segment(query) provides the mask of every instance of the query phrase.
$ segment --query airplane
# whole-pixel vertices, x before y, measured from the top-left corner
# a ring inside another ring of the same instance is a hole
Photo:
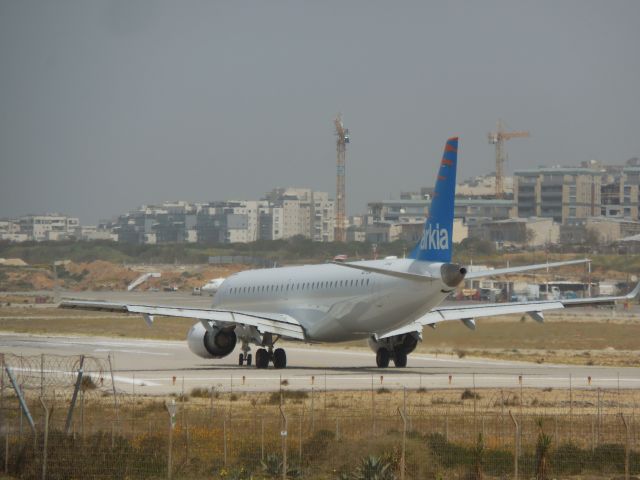
[[[407,257],[353,262],[336,261],[324,264],[241,271],[226,278],[216,291],[211,308],[194,308],[86,301],[63,301],[59,307],[141,314],[150,326],[156,316],[181,317],[196,319],[187,336],[188,347],[194,354],[207,359],[219,359],[231,354],[239,342],[241,346],[238,365],[252,366],[251,345],[256,345],[255,366],[261,370],[271,365],[278,369],[287,367],[287,357],[284,348],[276,348],[277,340],[284,339],[308,343],[341,342],[365,339],[375,354],[377,368],[387,368],[392,360],[396,368],[407,366],[408,356],[422,339],[423,326],[435,326],[440,322],[458,320],[471,329],[476,327],[475,318],[527,312],[537,322],[544,321],[544,311],[585,305],[608,304],[635,298],[640,291],[640,282],[628,295],[574,299],[442,306],[442,302],[466,279],[488,277],[583,263],[590,260],[583,259],[469,272],[465,266],[452,262],[452,234],[458,149],[458,136],[447,140],[437,176],[435,189],[421,239]]]
[[[221,278],[216,278],[208,281],[206,284],[201,287],[201,292],[212,296],[216,293],[226,278],[220,277]]]

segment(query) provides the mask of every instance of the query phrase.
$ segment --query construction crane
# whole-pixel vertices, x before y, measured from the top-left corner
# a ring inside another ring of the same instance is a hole
[[[504,146],[504,142],[513,138],[528,138],[531,134],[527,131],[515,131],[509,132],[505,131],[505,126],[501,120],[498,120],[496,131],[488,133],[489,144],[495,145],[496,155],[496,179],[495,192],[496,198],[504,198],[504,164],[506,157]]]
[[[345,229],[346,221],[346,195],[345,180],[346,146],[350,141],[349,131],[344,127],[340,113],[334,120],[335,130],[336,134],[337,160],[336,191],[336,226],[333,240],[342,242],[346,241],[346,233]]]
[[[344,127],[340,113],[334,120],[337,139],[336,143],[337,149],[337,165],[336,188],[336,225],[334,235],[334,240],[341,242],[346,241],[346,232],[345,228],[346,222],[346,202],[345,177],[346,145],[350,143],[349,130]]]

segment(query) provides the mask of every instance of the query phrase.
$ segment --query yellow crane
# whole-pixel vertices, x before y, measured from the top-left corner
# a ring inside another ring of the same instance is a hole
[[[504,146],[504,142],[513,138],[526,138],[530,137],[530,133],[527,131],[513,131],[509,132],[505,131],[505,126],[501,120],[498,120],[496,130],[495,132],[490,132],[488,135],[489,144],[495,145],[496,155],[496,189],[495,193],[497,198],[504,198],[504,164],[506,157]]]

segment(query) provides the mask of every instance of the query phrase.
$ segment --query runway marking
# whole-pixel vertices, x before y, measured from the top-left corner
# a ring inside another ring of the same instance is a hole
[[[151,352],[139,350],[117,349],[109,349],[101,348],[99,349],[94,349],[94,352],[111,352],[126,353],[146,355],[159,356],[172,356],[174,355],[169,353],[155,352]]]
[[[232,376],[216,377],[193,377],[179,376],[179,380],[190,381],[217,381],[229,384],[232,378],[235,387],[241,383],[241,377]],[[310,378],[298,377],[245,377],[245,382],[270,382],[284,380],[291,382],[307,382],[311,385]],[[477,382],[490,380],[495,381],[513,381],[514,388],[520,386],[517,382],[517,375],[506,374],[503,376],[485,375],[476,375],[475,378]],[[371,381],[371,376],[355,377],[344,377],[337,375],[330,375],[326,378],[333,383],[353,382],[356,381],[370,385]],[[390,383],[410,384],[419,382],[420,378],[416,377],[409,379],[405,377],[399,379],[389,378],[381,384],[374,375],[375,384],[373,384],[378,386]],[[529,377],[529,380],[534,379],[539,383],[546,381],[553,382],[567,382],[569,377],[550,377],[539,375],[540,376]],[[423,377],[423,382],[436,380],[439,381],[448,381],[448,375],[431,375]],[[618,378],[602,378],[592,377],[592,383],[605,382],[618,382]],[[143,377],[146,379],[157,382],[172,382],[171,378],[161,377]],[[620,378],[620,383],[640,383],[640,378]],[[474,376],[466,374],[457,376],[457,380],[470,380]],[[317,377],[314,386],[324,386],[324,380],[321,375],[319,382]],[[537,385],[527,384],[527,378],[523,378],[523,386],[528,386],[533,387]],[[455,380],[451,387],[456,389]],[[578,384],[574,386],[578,388],[582,385]]]
[[[122,383],[126,383],[131,385],[144,386],[152,386],[150,387],[159,386],[164,386],[161,384],[156,383],[144,378],[137,378],[120,376],[118,375],[114,375],[114,381]]]

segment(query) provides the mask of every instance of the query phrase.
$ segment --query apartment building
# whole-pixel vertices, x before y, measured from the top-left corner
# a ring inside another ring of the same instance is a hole
[[[552,218],[555,222],[563,224],[572,223],[579,219],[601,215],[601,196],[602,170],[595,168],[543,167],[543,168],[515,171],[514,176],[514,195],[517,205],[517,216],[521,218],[538,217],[545,217]]]
[[[273,240],[290,238],[299,235],[319,241],[332,241],[335,220],[334,203],[325,192],[316,192],[310,189],[298,188],[280,188],[268,193],[263,200],[235,200],[211,202],[203,204],[183,202],[166,202],[159,205],[148,205],[118,217],[115,221],[107,225],[117,235],[118,241],[132,243],[181,243],[188,242],[211,243],[246,243],[258,240]]]
[[[408,199],[377,201],[368,203],[368,215],[374,223],[384,222],[391,223],[423,223],[428,214],[431,200],[427,199]],[[473,224],[485,220],[495,220],[515,217],[516,207],[514,200],[502,199],[465,198],[455,197],[454,218],[464,219],[465,223]]]
[[[51,241],[67,239],[73,236],[80,224],[78,218],[65,216],[60,214],[47,214],[43,215],[29,215],[19,218],[17,222],[19,226],[19,233],[27,235],[28,239],[38,241]]]

